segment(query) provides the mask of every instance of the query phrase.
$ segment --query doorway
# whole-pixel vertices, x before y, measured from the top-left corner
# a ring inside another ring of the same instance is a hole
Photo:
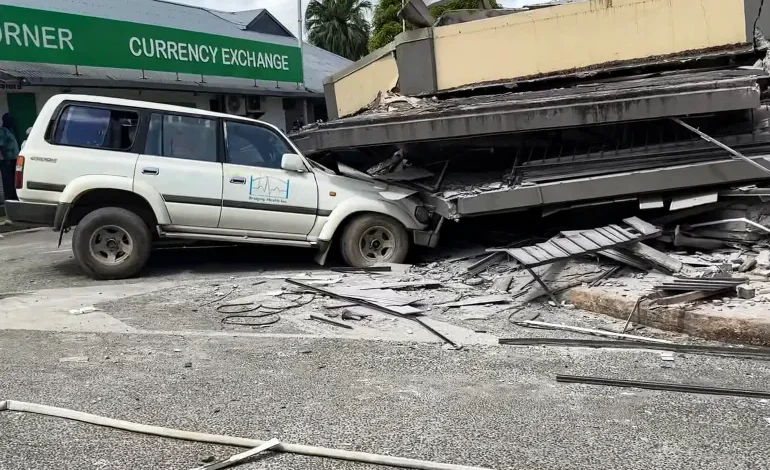
[[[8,111],[11,115],[14,121],[15,132],[20,141],[19,144],[26,139],[27,131],[34,123],[37,116],[37,107],[34,93],[7,93]]]

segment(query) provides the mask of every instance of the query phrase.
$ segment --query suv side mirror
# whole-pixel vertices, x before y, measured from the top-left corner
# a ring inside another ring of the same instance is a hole
[[[299,155],[291,153],[287,153],[282,156],[281,168],[288,171],[300,172],[301,173],[307,171],[307,168],[303,160]]]

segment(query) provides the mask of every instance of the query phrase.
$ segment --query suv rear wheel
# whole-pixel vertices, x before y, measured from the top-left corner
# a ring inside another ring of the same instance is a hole
[[[350,222],[345,229],[341,241],[341,249],[343,257],[348,265],[355,267],[368,267],[380,263],[402,263],[407,256],[409,248],[409,237],[406,228],[398,221],[388,216],[377,214],[366,214],[357,217]]]
[[[151,245],[151,233],[145,222],[135,213],[123,208],[115,207],[105,207],[90,212],[78,223],[73,236],[73,252],[82,269],[90,276],[97,279],[122,279],[136,275],[145,265],[150,255]]]

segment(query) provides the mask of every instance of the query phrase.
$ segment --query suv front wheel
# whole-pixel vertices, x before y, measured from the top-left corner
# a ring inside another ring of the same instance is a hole
[[[149,258],[151,247],[151,236],[149,228],[139,216],[127,209],[116,207],[105,207],[90,212],[78,223],[73,236],[73,251],[76,259],[83,270],[92,277],[98,279],[124,279],[138,274]]]
[[[346,227],[341,238],[341,249],[343,257],[348,265],[355,267],[369,267],[379,263],[402,263],[408,254],[409,248],[409,234],[405,227],[398,221],[388,216],[379,214],[365,214],[356,217]]]

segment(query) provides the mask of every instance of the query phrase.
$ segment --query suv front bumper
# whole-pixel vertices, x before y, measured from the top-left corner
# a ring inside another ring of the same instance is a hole
[[[10,200],[5,200],[5,206],[6,214],[11,221],[16,222],[21,222],[49,226],[53,226],[57,210],[57,204],[37,203],[26,202]]]
[[[415,230],[413,233],[413,240],[415,245],[421,246],[425,246],[430,248],[434,248],[437,246],[439,239],[439,235],[437,231],[428,231]]]

